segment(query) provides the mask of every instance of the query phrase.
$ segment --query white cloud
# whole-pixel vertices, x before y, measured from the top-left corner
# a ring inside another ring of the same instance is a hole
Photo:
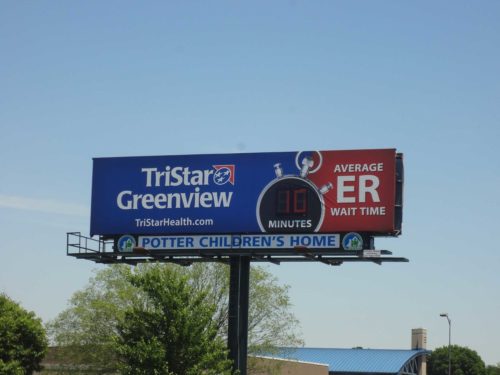
[[[0,194],[0,207],[34,211],[53,214],[58,214],[76,216],[89,216],[89,208],[85,206],[76,204],[57,201],[45,199],[41,199],[19,196]]]

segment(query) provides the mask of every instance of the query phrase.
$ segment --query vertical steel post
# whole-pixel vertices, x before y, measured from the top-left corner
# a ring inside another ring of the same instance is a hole
[[[230,286],[229,295],[228,328],[228,345],[230,358],[233,362],[234,370],[238,370],[240,375],[247,375],[247,354],[248,330],[249,285],[250,265],[250,257],[244,256],[235,256],[230,258]]]
[[[230,257],[230,284],[229,295],[228,318],[228,342],[229,356],[233,363],[233,367],[235,370],[239,368],[239,349],[238,332],[240,324],[239,323],[239,303],[238,299],[239,293],[239,257],[233,256],[235,257]]]
[[[239,321],[240,325],[239,333],[240,355],[240,375],[247,375],[248,337],[248,323],[249,301],[249,287],[250,265],[250,257],[246,256],[242,256],[240,259],[240,293],[239,297],[240,311],[240,317]]]

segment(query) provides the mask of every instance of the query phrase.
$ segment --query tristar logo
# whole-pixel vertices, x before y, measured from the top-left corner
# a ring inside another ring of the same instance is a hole
[[[234,186],[235,170],[235,166],[233,165],[214,165],[213,167],[216,171],[213,178],[214,182],[218,185],[223,185],[229,182],[230,184]]]
[[[205,186],[210,184],[211,180],[217,185],[223,185],[228,182],[234,185],[235,165],[213,165],[213,169],[195,169],[191,170],[189,167],[185,167],[175,166],[177,167],[166,166],[162,171],[157,168],[142,168],[141,172],[145,174],[146,184],[147,187],[159,187],[163,186],[167,187],[186,186]]]
[[[213,165],[211,169],[194,169],[178,166],[172,167],[167,165],[162,170],[155,167],[141,168],[140,172],[143,174],[145,188],[153,188],[154,193],[138,194],[130,190],[123,190],[117,195],[116,202],[118,207],[122,210],[188,208],[225,208],[230,206],[233,192],[219,191],[202,191],[201,186],[220,186],[228,184],[235,185],[235,165]],[[158,192],[158,188],[165,188],[166,193]],[[192,190],[187,192],[185,187],[196,187]]]

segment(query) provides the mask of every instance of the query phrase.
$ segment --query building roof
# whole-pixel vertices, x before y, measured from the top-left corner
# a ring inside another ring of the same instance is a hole
[[[374,349],[343,349],[321,348],[284,348],[276,357],[309,362],[321,363],[328,364],[330,372],[347,373],[370,373],[397,374],[402,373],[406,365],[415,358],[431,352],[424,350],[396,350]]]

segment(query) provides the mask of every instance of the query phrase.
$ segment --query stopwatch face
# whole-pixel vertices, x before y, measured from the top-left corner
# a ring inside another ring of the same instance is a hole
[[[265,187],[259,199],[257,206],[257,216],[261,230],[268,233],[310,233],[318,230],[323,219],[324,213],[324,208],[322,196],[314,185],[308,180],[292,176],[287,176],[273,181]]]

